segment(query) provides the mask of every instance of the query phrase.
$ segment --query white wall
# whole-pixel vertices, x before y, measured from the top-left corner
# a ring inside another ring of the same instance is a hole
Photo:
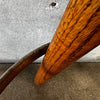
[[[60,20],[67,5],[69,0],[0,0],[0,62],[13,62],[17,60],[29,52],[45,43],[49,42],[52,38],[60,21]],[[90,62],[100,62],[100,46],[88,54],[79,60],[79,61]],[[53,7],[49,5],[53,2],[56,2],[56,6],[54,7]],[[36,61],[40,62],[42,58]]]

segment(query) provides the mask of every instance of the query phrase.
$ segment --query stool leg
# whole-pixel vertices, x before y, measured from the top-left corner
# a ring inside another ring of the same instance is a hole
[[[70,65],[84,55],[94,48],[100,44],[100,0],[70,0],[70,1],[66,9],[59,25],[53,38],[51,42],[44,58],[36,75],[34,82],[38,85],[42,84],[43,83],[47,80],[63,70],[64,69]]]

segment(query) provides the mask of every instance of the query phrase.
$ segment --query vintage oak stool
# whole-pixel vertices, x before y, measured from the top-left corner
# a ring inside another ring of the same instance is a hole
[[[50,44],[51,45],[47,44],[33,51],[24,57],[19,61],[8,69],[0,78],[0,93],[1,93],[14,77],[19,73],[27,66],[31,63],[36,59],[46,53],[46,54],[42,62],[34,80],[35,84],[39,85],[42,84],[49,79],[55,75],[63,70],[81,57],[100,44],[100,0],[70,0],[70,1],[66,9],[59,25],[51,42]],[[49,48],[48,46],[49,45]]]

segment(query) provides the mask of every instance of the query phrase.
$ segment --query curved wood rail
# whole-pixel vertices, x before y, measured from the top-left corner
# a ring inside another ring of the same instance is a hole
[[[70,0],[70,1],[66,9],[59,25],[53,38],[47,51],[43,61],[36,75],[34,82],[38,85],[42,84],[43,83],[55,75],[60,72],[67,67],[84,55],[94,48],[100,44],[100,0]]]
[[[34,50],[25,56],[13,65],[5,72],[4,73],[0,78],[0,95],[2,92],[11,81],[25,68],[35,60],[44,54],[45,54],[46,51],[48,47],[49,43],[46,44],[40,47],[35,50]]]

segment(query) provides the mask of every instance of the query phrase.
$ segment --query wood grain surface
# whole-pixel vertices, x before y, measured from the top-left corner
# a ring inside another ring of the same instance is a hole
[[[38,85],[42,84],[43,83],[47,80],[63,70],[81,57],[100,44],[100,0],[70,0],[70,1],[66,9],[59,25],[54,36],[48,49],[41,65],[36,75],[34,82]]]

